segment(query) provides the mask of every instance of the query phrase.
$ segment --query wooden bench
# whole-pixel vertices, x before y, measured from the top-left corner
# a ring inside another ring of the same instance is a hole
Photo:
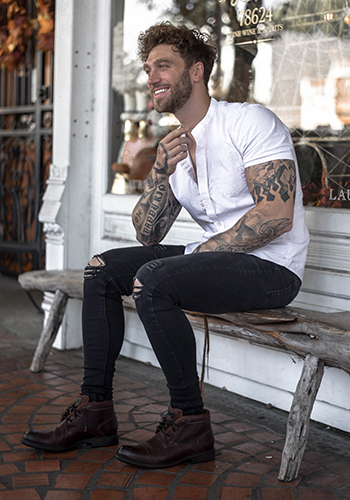
[[[310,417],[316,396],[322,379],[325,365],[340,368],[350,374],[350,312],[336,313],[324,313],[290,307],[285,308],[203,316],[199,313],[185,312],[194,327],[219,333],[230,337],[243,339],[255,344],[279,349],[304,359],[304,366],[295,392],[288,419],[286,437],[278,478],[282,481],[291,481],[297,477],[299,469],[306,446]],[[18,278],[22,287],[27,290],[38,290],[55,293],[48,319],[43,328],[33,359],[30,370],[34,372],[41,371],[62,321],[68,298],[83,299],[83,270],[64,270],[60,271],[34,271],[22,274]],[[124,307],[135,309],[134,301],[128,297],[124,297]]]

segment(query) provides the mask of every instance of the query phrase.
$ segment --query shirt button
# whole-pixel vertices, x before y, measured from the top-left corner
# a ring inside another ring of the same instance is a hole
[[[217,226],[221,226],[222,224],[223,223],[219,222],[218,221]]]
[[[201,202],[200,205],[202,207],[204,207],[205,206],[203,202]]]

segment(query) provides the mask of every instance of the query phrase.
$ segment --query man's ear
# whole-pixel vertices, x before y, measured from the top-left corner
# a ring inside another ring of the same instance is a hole
[[[203,63],[199,61],[200,62],[196,62],[193,66],[193,77],[194,81],[198,82],[203,78],[204,74],[204,67]]]

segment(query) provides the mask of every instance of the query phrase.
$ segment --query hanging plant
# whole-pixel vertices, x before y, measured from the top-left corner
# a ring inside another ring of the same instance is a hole
[[[16,68],[22,62],[26,49],[27,44],[34,31],[33,25],[29,18],[25,5],[25,0],[1,0],[2,6],[8,6],[1,9],[0,44],[0,63],[2,67],[6,67],[10,71]]]
[[[37,18],[30,19],[26,8],[27,0],[0,0],[0,67],[5,67],[10,71],[14,70],[23,62],[28,42],[34,33],[37,32],[38,45],[38,49],[44,51],[53,50],[54,44],[54,0],[35,0],[37,11]]]
[[[55,0],[36,0],[36,5],[38,9],[38,13],[37,20],[39,25],[39,29],[37,34],[38,44],[38,49],[42,51],[50,51],[54,49],[54,28],[55,20],[54,16],[55,12]]]

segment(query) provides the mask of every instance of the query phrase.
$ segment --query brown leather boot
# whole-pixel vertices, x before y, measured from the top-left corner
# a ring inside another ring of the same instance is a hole
[[[85,444],[94,447],[99,447],[110,446],[118,443],[117,424],[117,420],[112,401],[96,402],[90,402],[88,396],[85,395],[78,398],[74,404],[69,407],[62,415],[60,424],[50,431],[41,431],[31,430],[26,433],[22,439],[21,443],[32,447],[48,451],[61,452],[77,448]]]
[[[125,445],[121,446],[115,456],[123,462],[140,467],[149,468],[159,468],[170,467],[186,461],[193,463],[209,461],[215,459],[214,438],[210,421],[210,415],[208,410],[205,410],[203,414],[195,415],[184,415],[180,409],[174,409],[170,408],[157,428],[155,436],[143,443],[132,445]]]

